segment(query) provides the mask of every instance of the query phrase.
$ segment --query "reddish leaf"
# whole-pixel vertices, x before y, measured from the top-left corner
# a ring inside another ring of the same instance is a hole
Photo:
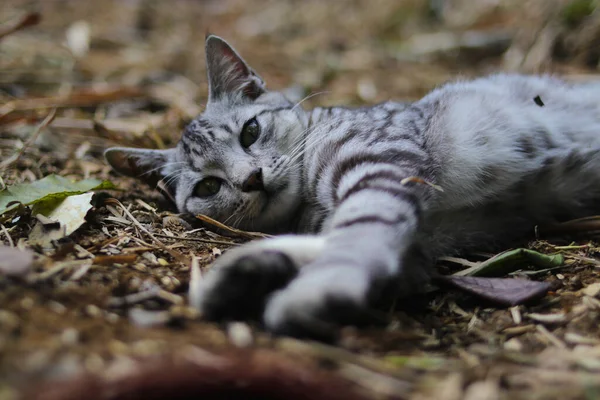
[[[552,285],[546,282],[530,281],[521,279],[503,278],[492,278],[460,276],[436,276],[436,283],[446,284],[478,296],[495,303],[503,305],[513,306],[545,295]]]

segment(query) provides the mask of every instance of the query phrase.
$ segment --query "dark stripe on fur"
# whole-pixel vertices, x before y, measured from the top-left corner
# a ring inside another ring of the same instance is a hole
[[[221,126],[220,124],[220,128],[224,130],[230,134],[233,134],[233,130],[227,125],[226,124],[222,124]]]
[[[342,202],[352,194],[366,188],[377,187],[377,183],[381,183],[381,178],[389,181],[393,184],[398,185],[398,189],[403,188],[410,193],[411,189],[400,184],[401,180],[406,177],[399,174],[393,171],[387,170],[383,170],[379,171],[371,172],[364,175],[351,187],[338,197],[337,188],[332,187],[332,198],[337,200],[338,204]]]
[[[290,107],[282,107],[271,109],[267,109],[262,111],[255,115],[255,118],[259,116],[263,115],[267,113],[273,113],[282,111],[287,110],[291,110],[292,106],[288,106]]]
[[[340,204],[345,201],[353,195],[367,190],[371,191],[375,191],[387,193],[398,199],[410,204],[414,208],[416,213],[419,214],[420,212],[420,208],[419,197],[414,193],[408,190],[403,186],[396,187],[392,186],[388,186],[378,185],[373,184],[368,186],[356,187],[350,190],[345,194],[344,198],[340,200]]]
[[[396,167],[407,167],[418,170],[418,166],[423,165],[427,162],[427,158],[422,155],[404,149],[390,149],[378,154],[356,154],[340,161],[337,165],[331,180],[331,185],[337,189],[341,178],[347,173],[363,164],[390,164]]]

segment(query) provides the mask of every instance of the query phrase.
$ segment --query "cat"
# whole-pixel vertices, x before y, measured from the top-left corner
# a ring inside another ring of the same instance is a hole
[[[112,148],[104,153],[109,164],[119,173],[140,178],[153,185],[162,180],[181,213],[204,214],[239,228],[283,235],[250,243],[225,252],[202,278],[203,289],[197,305],[208,320],[260,319],[272,333],[325,338],[342,325],[363,323],[372,317],[372,308],[390,296],[403,296],[422,290],[432,275],[435,258],[471,250],[500,249],[532,236],[534,227],[600,212],[600,84],[570,84],[550,76],[497,75],[442,85],[414,103],[389,102],[362,108],[330,107],[306,111],[280,93],[267,90],[264,81],[225,40],[211,34],[205,42],[209,94],[205,111],[185,129],[176,148],[164,150]]]

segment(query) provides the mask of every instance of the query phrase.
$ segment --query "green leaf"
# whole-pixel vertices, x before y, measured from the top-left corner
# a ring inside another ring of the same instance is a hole
[[[561,266],[564,262],[564,256],[560,254],[547,255],[532,250],[520,248],[501,253],[475,266],[458,272],[453,275],[458,276],[503,276],[522,268],[529,266],[534,266],[537,268],[549,268]]]
[[[34,182],[21,184],[12,186],[0,192],[0,215],[16,206],[16,204],[31,205],[35,205],[37,213],[45,215],[68,196],[76,195],[85,193],[91,190],[99,190],[116,189],[116,186],[109,181],[104,181],[96,179],[87,179],[80,181],[72,181],[66,178],[56,175],[51,175]],[[15,203],[14,206],[10,203]]]
[[[392,355],[384,357],[384,360],[397,367],[407,367],[420,370],[431,371],[439,370],[440,369],[451,364],[452,360],[441,357],[433,356],[412,356]]]

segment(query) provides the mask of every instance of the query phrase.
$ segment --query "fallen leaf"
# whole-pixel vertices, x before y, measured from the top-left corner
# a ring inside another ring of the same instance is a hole
[[[29,240],[31,244],[41,245],[43,247],[49,247],[53,241],[57,240],[70,235],[86,222],[85,218],[89,210],[93,207],[91,201],[94,194],[91,192],[72,196],[63,199],[56,204],[52,201],[47,203],[42,207],[42,211],[46,211],[46,217],[42,214],[37,215],[38,222],[31,231],[29,235]]]
[[[64,232],[66,236],[70,235],[72,233],[85,223],[85,217],[89,210],[92,208],[91,201],[94,194],[91,192],[90,192],[79,195],[70,196],[63,200],[59,205],[46,215],[47,217],[60,223],[61,227],[64,227]]]
[[[92,190],[96,190],[117,189],[110,181],[104,181],[96,179],[88,179],[76,182],[70,180],[61,176],[55,175],[50,175],[35,182],[16,185],[7,188],[0,192],[0,215],[16,206],[16,204],[35,205],[34,213],[45,215],[57,206],[61,201],[70,196],[82,194]]]
[[[29,243],[32,245],[40,246],[45,249],[52,247],[52,242],[60,239],[66,236],[65,233],[65,228],[57,221],[48,218],[40,214],[36,215],[37,222],[31,230],[28,237]]]
[[[480,264],[455,273],[454,276],[502,276],[530,265],[540,268],[549,268],[561,266],[564,262],[564,256],[560,254],[547,255],[532,250],[520,248],[501,253],[485,261]]]
[[[34,257],[33,251],[25,250],[18,250],[20,249],[0,245],[0,274],[7,276],[23,276],[29,272],[33,263]]]
[[[514,306],[544,295],[551,287],[550,283],[511,278],[497,278],[446,276],[438,276],[435,281],[445,283],[498,304]]]

